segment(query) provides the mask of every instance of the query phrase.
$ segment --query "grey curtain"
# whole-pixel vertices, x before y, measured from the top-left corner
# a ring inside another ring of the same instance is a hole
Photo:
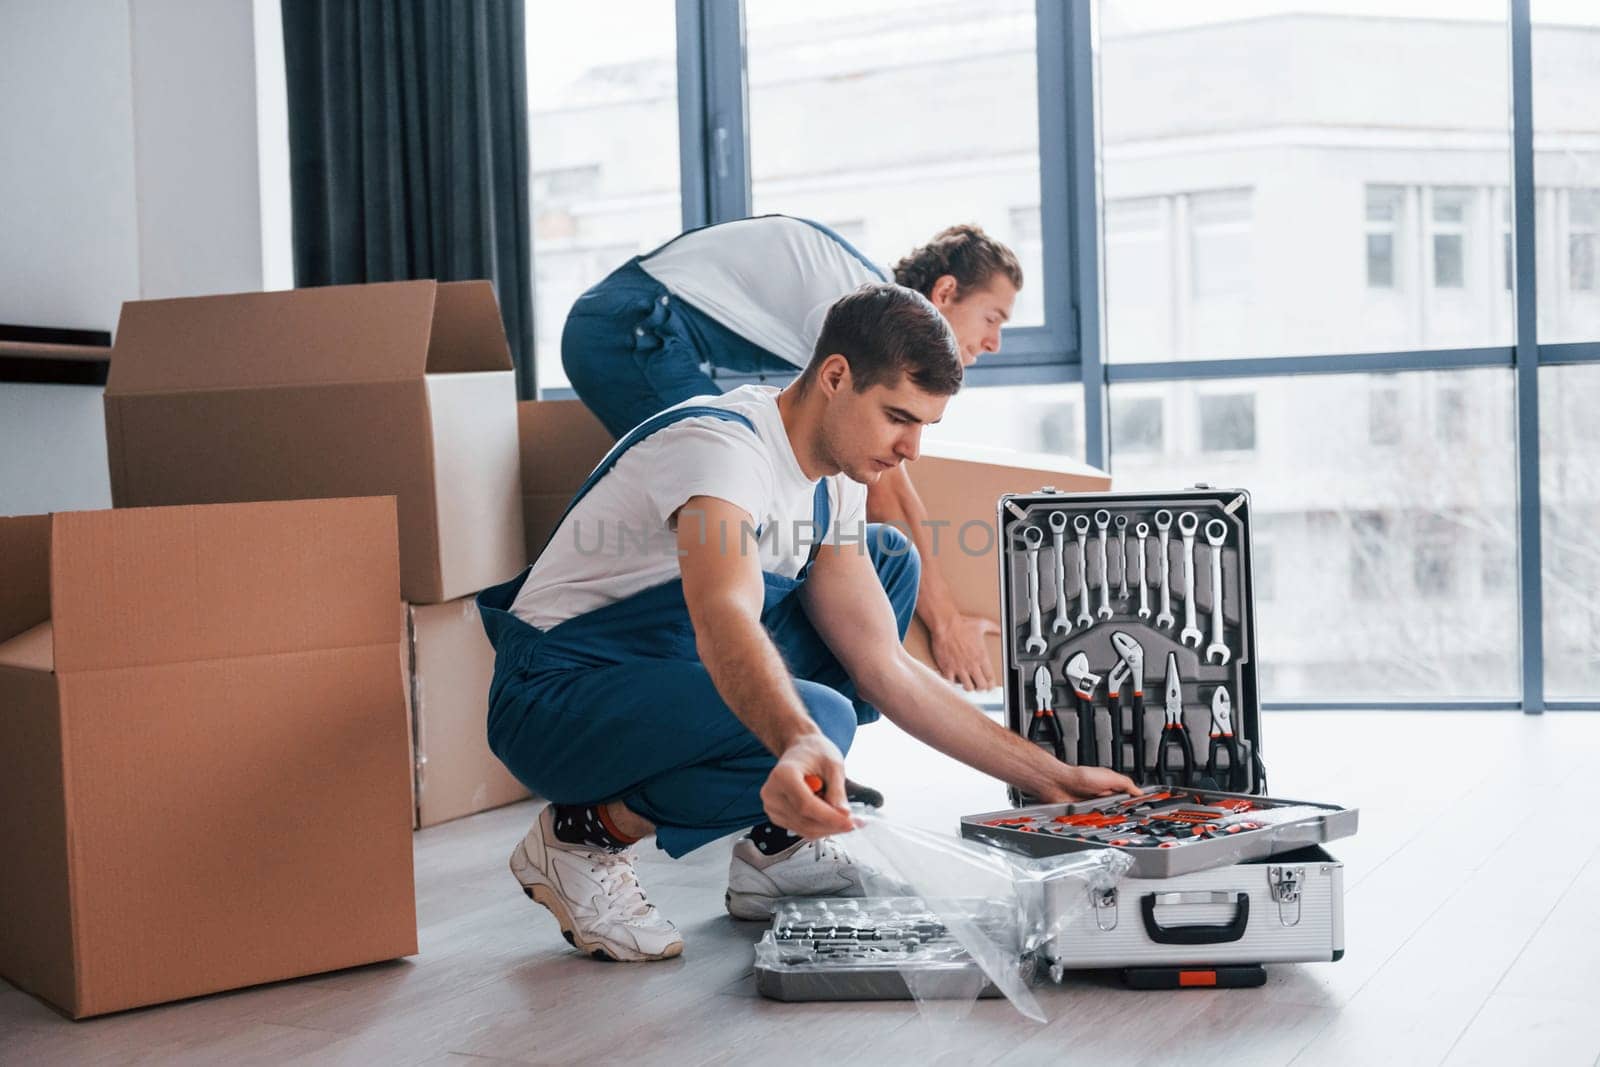
[[[302,286],[432,278],[444,281],[489,278],[495,286],[517,370],[519,396],[534,395],[526,64],[523,0],[282,0],[288,100],[296,282]]]

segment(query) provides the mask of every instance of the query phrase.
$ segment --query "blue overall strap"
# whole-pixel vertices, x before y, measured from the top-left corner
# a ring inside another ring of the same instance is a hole
[[[831,520],[831,504],[828,492],[828,480],[824,477],[817,484],[813,500],[813,523],[815,540],[810,549],[808,556],[797,577],[802,579],[806,577],[821,548]]]
[[[711,417],[742,424],[754,434],[756,429],[750,419],[738,413],[707,404],[670,408],[647,419],[626,434],[607,452],[577,491],[534,558],[541,556],[566,518],[583,498],[604,475],[608,473],[628,450],[643,439],[672,424],[688,418]]]

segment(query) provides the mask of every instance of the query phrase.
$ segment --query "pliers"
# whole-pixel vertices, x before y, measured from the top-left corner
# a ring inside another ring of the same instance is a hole
[[[1232,792],[1243,792],[1247,787],[1246,775],[1240,773],[1245,770],[1231,720],[1231,699],[1227,689],[1219,686],[1212,692],[1210,739],[1206,774],[1215,783],[1217,788]],[[1217,757],[1219,748],[1225,750],[1228,756],[1226,768],[1227,781],[1225,785],[1218,775]]]
[[[1100,676],[1089,672],[1087,654],[1081,651],[1074,654],[1066,663],[1064,672],[1068,683],[1075,695],[1078,724],[1078,754],[1077,762],[1079,766],[1101,766],[1099,759],[1093,695],[1101,680]]]
[[[1165,688],[1165,716],[1161,738],[1157,748],[1156,778],[1161,784],[1187,786],[1192,785],[1194,774],[1194,755],[1183,716],[1182,687],[1175,653],[1169,652]],[[1182,778],[1176,781],[1172,780],[1167,759],[1167,748],[1175,744],[1181,754]]]
[[[1113,748],[1113,768],[1120,773],[1125,773],[1120,706],[1121,695],[1124,684],[1131,679],[1133,687],[1132,706],[1131,704],[1134,754],[1132,776],[1137,784],[1143,785],[1145,781],[1144,766],[1146,747],[1144,716],[1145,710],[1142,688],[1143,684],[1144,652],[1142,647],[1131,635],[1118,630],[1111,635],[1112,642],[1120,658],[1118,664],[1107,675],[1108,701],[1111,714],[1111,732]]]
[[[1040,664],[1034,673],[1034,688],[1036,709],[1028,727],[1027,739],[1037,744],[1047,743],[1056,759],[1065,763],[1066,757],[1064,735],[1053,710],[1053,691],[1050,673],[1047,666]]]

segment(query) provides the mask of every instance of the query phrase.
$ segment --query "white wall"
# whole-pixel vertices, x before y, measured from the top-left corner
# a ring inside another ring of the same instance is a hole
[[[110,330],[114,326],[121,302],[138,292],[139,276],[129,15],[126,0],[9,0],[0,11],[0,143],[6,145],[4,166],[0,166],[0,323]]]
[[[289,247],[287,129],[277,4],[271,0],[6,0],[0,8],[0,141],[8,150],[0,174],[0,323],[113,330],[123,301],[288,287],[293,284]],[[0,385],[0,515],[110,506],[99,388]]]

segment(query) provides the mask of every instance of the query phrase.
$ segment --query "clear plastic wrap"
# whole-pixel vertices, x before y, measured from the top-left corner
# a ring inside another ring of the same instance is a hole
[[[1048,894],[1115,886],[1132,863],[1127,856],[1110,849],[1033,859],[891,822],[868,809],[856,808],[858,830],[838,840],[868,871],[865,901],[838,898],[797,901],[783,906],[756,950],[757,982],[763,994],[784,999],[880,999],[912,997],[923,1011],[946,1017],[965,1011],[980,997],[1002,994],[1026,1017],[1043,1023],[1045,1015],[1030,987],[1041,948],[1084,915],[1045,907]]]

